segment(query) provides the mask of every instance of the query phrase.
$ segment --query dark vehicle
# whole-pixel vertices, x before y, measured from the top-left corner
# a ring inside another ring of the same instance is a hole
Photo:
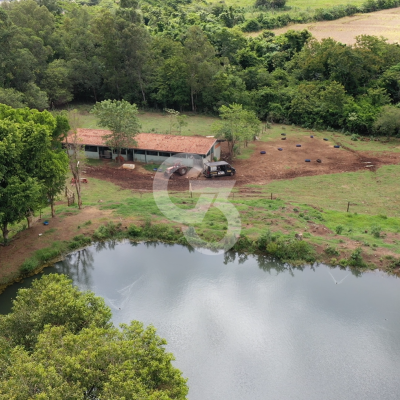
[[[164,175],[165,177],[169,177],[174,173],[178,174],[182,176],[186,174],[188,170],[188,168],[179,161],[176,161],[173,166],[170,167],[165,170]]]
[[[203,173],[205,177],[210,178],[220,176],[230,176],[235,174],[236,172],[235,168],[234,168],[228,163],[224,161],[221,161],[217,162],[205,162],[204,164]]]

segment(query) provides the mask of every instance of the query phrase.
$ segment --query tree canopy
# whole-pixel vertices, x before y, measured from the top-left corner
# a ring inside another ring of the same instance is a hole
[[[25,218],[29,221],[34,212],[50,202],[54,214],[53,205],[55,197],[64,186],[68,164],[66,155],[63,151],[58,141],[68,128],[68,123],[62,116],[56,119],[47,111],[40,112],[26,108],[20,109],[14,109],[0,103],[0,225],[3,235],[3,241],[7,242],[10,224],[18,222]]]
[[[260,123],[254,111],[251,111],[243,109],[242,105],[233,103],[228,106],[221,106],[220,111],[221,122],[214,124],[213,128],[219,137],[227,140],[230,153],[233,156],[240,153],[240,145],[247,145],[247,142],[253,140],[256,135],[260,133]]]
[[[16,399],[20,400],[43,399],[98,399],[135,400],[142,398],[157,400],[185,400],[188,392],[186,381],[179,370],[172,366],[173,355],[165,351],[166,341],[157,336],[155,328],[151,326],[144,328],[140,322],[132,321],[129,325],[124,324],[118,329],[110,323],[111,312],[102,299],[89,292],[80,292],[66,276],[53,274],[34,281],[31,288],[19,290],[10,314],[0,317],[0,400]]]
[[[268,30],[304,19],[304,14],[275,13],[264,8],[281,6],[284,1],[261,1],[263,6],[255,17],[248,18],[244,9],[219,3],[211,5],[187,0],[155,0],[111,2],[92,0],[74,2],[22,0],[0,3],[0,101],[14,107],[28,106],[34,108],[58,107],[71,101],[100,102],[104,100],[122,101],[156,109],[188,110],[218,114],[220,107],[235,103],[255,112],[260,119],[301,125],[307,127],[343,129],[362,134],[379,134],[384,131],[374,129],[374,123],[385,104],[395,106],[400,100],[400,46],[384,39],[366,35],[359,36],[354,45],[345,45],[332,39],[315,40],[307,30],[297,31],[290,30],[279,36]],[[330,19],[358,12],[355,6],[315,11],[314,19]],[[395,6],[399,0],[370,0],[361,8],[365,11]],[[243,31],[260,30],[257,37],[245,37]]]
[[[122,148],[130,147],[135,144],[134,138],[139,132],[141,126],[137,117],[138,110],[135,104],[132,105],[128,102],[124,100],[120,101],[116,100],[104,100],[94,106],[91,112],[96,116],[101,126],[109,129],[112,133],[102,136],[105,141],[106,145],[117,151],[117,157],[120,157]]]

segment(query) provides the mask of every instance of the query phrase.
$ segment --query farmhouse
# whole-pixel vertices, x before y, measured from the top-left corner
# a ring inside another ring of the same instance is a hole
[[[212,137],[194,136],[184,136],[168,135],[149,133],[140,133],[134,138],[138,146],[122,149],[121,156],[127,161],[150,162],[161,163],[171,156],[176,156],[181,153],[187,153],[180,156],[181,161],[188,165],[192,164],[193,158],[200,159],[204,161],[220,160],[221,147],[219,141]],[[103,159],[115,159],[117,156],[117,151],[107,147],[104,143],[103,136],[112,133],[108,130],[90,129],[78,129],[77,134],[81,143],[85,146],[85,154],[88,158]]]

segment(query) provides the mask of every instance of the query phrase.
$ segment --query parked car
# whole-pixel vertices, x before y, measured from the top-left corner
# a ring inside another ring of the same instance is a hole
[[[204,163],[203,172],[204,176],[208,178],[216,177],[221,176],[231,176],[235,174],[236,172],[235,168],[233,168],[230,164],[225,161],[220,161],[218,162],[206,162]]]

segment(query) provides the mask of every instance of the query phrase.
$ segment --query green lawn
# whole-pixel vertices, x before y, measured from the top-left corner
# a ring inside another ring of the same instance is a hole
[[[400,175],[400,165],[391,165],[382,167],[375,172],[368,171],[354,172],[306,177],[301,177],[289,180],[277,180],[265,186],[251,186],[262,189],[265,194],[272,193],[283,200],[298,203],[311,205],[337,211],[346,211],[348,202],[352,203],[349,209],[354,212],[372,215],[383,215],[400,217],[400,187],[397,180]]]
[[[212,117],[190,113],[190,112],[184,114],[188,116],[188,126],[184,127],[181,133],[178,132],[174,126],[172,129],[172,134],[181,134],[186,136],[199,135],[206,136],[213,135],[212,129],[212,125],[217,119],[216,117]],[[146,112],[140,111],[138,116],[142,127],[141,131],[147,133],[155,132],[153,133],[170,134],[170,118],[166,114],[159,112]],[[101,129],[93,115],[89,113],[90,106],[81,106],[76,108],[79,112],[79,124],[81,128],[96,129]]]

